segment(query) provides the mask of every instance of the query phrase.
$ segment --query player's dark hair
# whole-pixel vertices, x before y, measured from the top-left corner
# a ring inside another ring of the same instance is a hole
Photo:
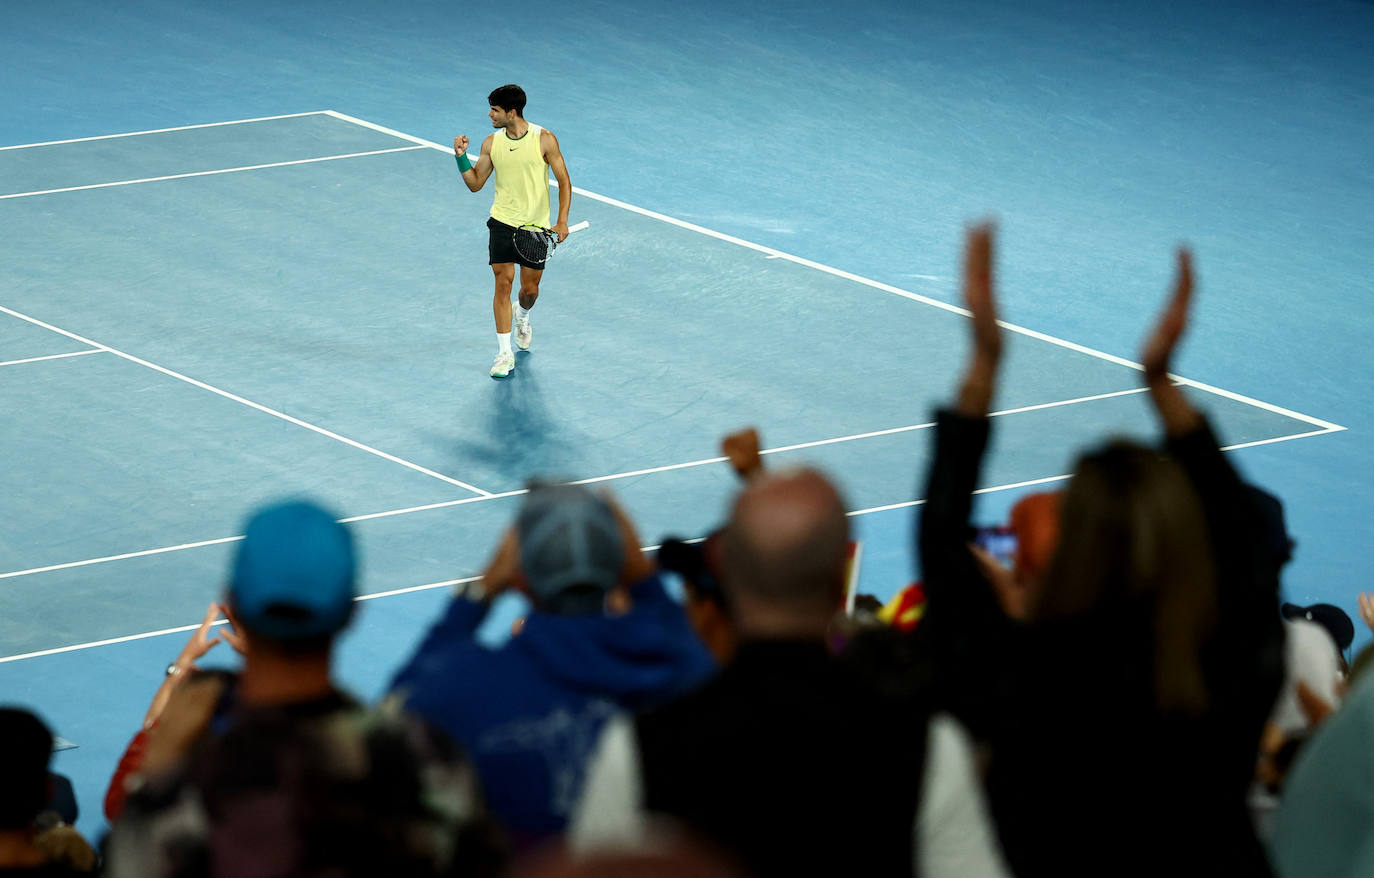
[[[0,830],[20,829],[30,825],[43,809],[48,795],[47,781],[49,760],[53,744],[52,734],[43,722],[27,710],[11,707],[0,708],[0,748],[4,761],[0,776]]]
[[[523,118],[523,110],[527,102],[526,95],[522,88],[514,84],[506,84],[492,91],[488,97],[489,106],[496,107],[505,110],[514,110],[519,117]]]

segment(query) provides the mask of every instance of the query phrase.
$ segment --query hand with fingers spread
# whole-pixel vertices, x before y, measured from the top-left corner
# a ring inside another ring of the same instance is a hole
[[[959,413],[979,418],[987,413],[995,387],[995,378],[1002,351],[1002,336],[997,314],[993,276],[995,226],[989,222],[970,227],[966,234],[963,273],[963,298],[972,320],[973,351],[961,387],[957,405]]]
[[[1151,333],[1146,339],[1142,349],[1141,359],[1144,370],[1145,381],[1167,433],[1172,436],[1183,435],[1196,427],[1200,416],[1191,406],[1182,392],[1169,375],[1170,366],[1178,344],[1186,328],[1194,290],[1191,254],[1187,247],[1180,247],[1177,253],[1177,269],[1172,292]]]
[[[158,720],[166,706],[174,688],[196,670],[196,663],[223,639],[242,656],[245,648],[241,635],[227,606],[212,602],[207,609],[206,614],[173,663],[168,667],[166,677],[153,698],[144,718],[144,728],[149,728]],[[210,637],[209,632],[222,612],[233,627],[225,628],[217,637]]]
[[[169,674],[173,676],[185,673],[195,668],[195,662],[201,658],[220,642],[220,637],[208,637],[210,630],[220,615],[221,609],[219,604],[211,602],[199,626],[186,643],[172,666],[175,670],[169,669]]]

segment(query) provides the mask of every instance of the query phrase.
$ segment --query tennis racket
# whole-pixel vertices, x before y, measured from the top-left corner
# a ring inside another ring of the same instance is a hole
[[[516,228],[513,234],[514,247],[521,257],[529,262],[542,265],[552,257],[558,243],[556,233],[553,229],[533,224],[527,224]],[[589,227],[589,221],[583,221],[569,227],[569,234]]]

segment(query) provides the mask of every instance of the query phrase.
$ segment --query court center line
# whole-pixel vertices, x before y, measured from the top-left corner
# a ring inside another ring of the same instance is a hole
[[[99,348],[121,358],[197,387],[292,424],[309,430],[349,446],[482,496],[490,496],[490,493],[467,483],[432,470],[277,410],[138,357],[99,343],[87,338],[1,305],[0,313],[4,313],[93,347]]]
[[[0,200],[23,198],[78,191],[90,190],[225,174],[364,157],[417,150],[423,148],[418,146],[394,147],[393,148],[254,165],[134,179],[0,195]]]
[[[237,535],[51,565],[0,573],[0,580],[51,572],[236,542],[243,538]],[[350,524],[520,496],[528,492],[525,488],[510,491],[456,499],[340,518],[341,523]],[[935,422],[924,423],[760,450],[763,456],[931,428]],[[726,457],[713,457],[683,463],[636,470],[579,480],[571,484],[594,484],[727,462]],[[1142,393],[1146,388],[1132,388],[1125,390],[990,412],[988,417],[999,417],[1084,403]],[[1228,447],[1224,451],[1308,437],[1334,431],[1322,430],[1267,439]],[[887,507],[877,507],[863,512],[914,505],[911,501]],[[1032,481],[1009,485],[1007,489],[1041,483]],[[1046,480],[1050,481],[1064,477],[1055,476]]]
[[[310,111],[300,113],[286,114],[218,122],[196,124],[164,128],[67,139],[5,146],[0,147],[0,151],[16,150],[119,138],[132,137],[153,134],[263,122],[320,115],[325,115],[324,111]]]
[[[588,198],[694,232],[781,259],[966,317],[971,316],[967,309],[927,296],[887,284],[773,248],[720,232],[574,186],[574,192]],[[1173,376],[1181,383],[1322,428],[1316,435],[1346,428],[1315,417],[1190,379]],[[1143,366],[1131,360],[1015,324],[998,320],[1003,329],[1138,371],[1143,371]],[[326,110],[325,114],[340,120],[403,139],[416,145],[451,154],[453,148],[332,110]]]
[[[92,349],[72,352],[5,361],[0,361],[0,367],[11,366],[68,358],[108,352],[105,348],[93,348]]]

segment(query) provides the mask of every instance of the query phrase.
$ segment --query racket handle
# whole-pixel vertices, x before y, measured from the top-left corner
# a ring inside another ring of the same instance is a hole
[[[584,220],[569,227],[569,234],[589,228],[589,222]]]

